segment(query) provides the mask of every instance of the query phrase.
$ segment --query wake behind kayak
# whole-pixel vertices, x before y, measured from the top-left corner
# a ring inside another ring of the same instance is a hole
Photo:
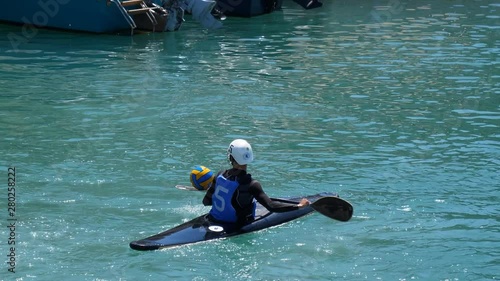
[[[270,212],[264,207],[257,203],[255,220],[249,224],[242,227],[238,227],[233,224],[223,224],[209,220],[206,214],[168,230],[152,236],[139,240],[130,243],[130,247],[135,250],[154,250],[172,247],[228,237],[260,230],[288,222],[306,215],[314,211],[313,207],[309,206],[292,211],[281,213]],[[338,207],[341,212],[344,208],[349,220],[352,215],[352,206],[347,202],[339,198],[337,198],[340,203]],[[329,193],[323,193],[305,197],[313,203],[322,198],[336,196],[335,194]],[[285,199],[272,199],[274,200],[298,203],[302,197]]]

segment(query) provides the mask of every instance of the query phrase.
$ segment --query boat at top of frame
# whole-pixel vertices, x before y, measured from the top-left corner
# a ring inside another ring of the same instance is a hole
[[[76,1],[66,0],[24,0],[22,1],[5,1],[0,12],[0,21],[26,26],[96,33],[115,33],[130,30],[133,34],[134,30],[158,31],[174,31],[179,29],[184,19],[184,11],[192,14],[194,19],[200,22],[206,28],[217,28],[223,25],[211,13],[216,4],[216,1],[196,0],[114,0]]]

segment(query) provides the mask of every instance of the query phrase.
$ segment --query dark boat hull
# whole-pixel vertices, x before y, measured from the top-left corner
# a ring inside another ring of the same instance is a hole
[[[98,33],[114,32],[116,31],[130,29],[130,26],[115,5],[111,5],[104,0],[98,1],[76,1],[58,0],[44,1],[26,0],[24,1],[5,1],[0,12],[0,21],[24,25],[31,25],[41,27]]]
[[[221,11],[224,15],[238,17],[251,17],[269,13],[281,9],[283,0],[217,0],[217,4],[216,8]]]
[[[255,221],[242,227],[235,227],[234,225],[217,223],[209,220],[206,214],[166,231],[147,238],[131,242],[130,247],[136,250],[154,250],[182,245],[195,243],[214,239],[218,239],[242,234],[260,230],[288,222],[306,215],[314,211],[310,206],[293,211],[282,213],[274,213],[269,211],[259,204],[257,204],[256,217]],[[325,193],[305,197],[313,202],[324,196],[335,196],[335,194]],[[286,199],[274,199],[278,200],[298,202],[302,197]]]

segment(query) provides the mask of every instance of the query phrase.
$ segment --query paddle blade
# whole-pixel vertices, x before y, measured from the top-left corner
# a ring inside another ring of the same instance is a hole
[[[182,190],[197,191],[201,191],[195,188],[195,187],[184,185],[176,185],[175,187],[178,189]]]
[[[318,212],[324,215],[333,219],[345,222],[350,220],[353,214],[353,206],[348,202],[338,197],[328,196],[330,197],[323,197],[311,204],[312,208]]]

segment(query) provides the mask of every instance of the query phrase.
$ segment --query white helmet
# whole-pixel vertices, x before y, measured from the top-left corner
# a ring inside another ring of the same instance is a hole
[[[239,165],[245,165],[251,163],[253,160],[253,153],[251,145],[245,140],[241,139],[237,139],[233,141],[232,141],[229,146],[227,151],[228,153],[228,159],[231,155]]]

